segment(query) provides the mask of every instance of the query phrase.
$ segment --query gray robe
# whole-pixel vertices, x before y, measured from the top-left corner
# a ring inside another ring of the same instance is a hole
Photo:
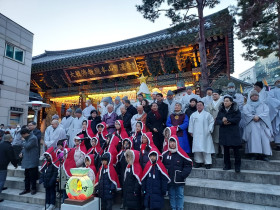
[[[269,116],[269,110],[268,106],[264,103],[260,102],[258,106],[254,107],[251,103],[258,103],[256,102],[251,102],[246,104],[243,108],[244,125],[245,125],[242,139],[246,142],[246,145],[245,152],[248,153],[272,155],[272,151],[271,149],[270,142],[272,135],[271,128],[271,124]],[[260,120],[256,123],[253,119],[254,116],[259,116]]]
[[[66,133],[67,133],[72,122],[74,118],[71,116],[67,117],[69,118],[64,117],[61,122],[60,125],[62,125],[65,129]]]

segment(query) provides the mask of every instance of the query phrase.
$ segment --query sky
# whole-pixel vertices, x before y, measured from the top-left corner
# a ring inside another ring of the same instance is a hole
[[[72,49],[92,46],[127,39],[161,30],[170,27],[171,21],[163,15],[158,19],[154,23],[143,18],[142,14],[137,11],[135,5],[141,4],[141,0],[49,0],[0,0],[0,13],[6,16],[16,22],[30,31],[34,34],[33,51],[33,56],[41,54],[47,50],[51,51]],[[253,66],[254,62],[245,61],[241,55],[244,50],[241,42],[235,38],[234,43],[234,53],[235,71],[233,76],[237,77],[242,72]],[[205,9],[204,15],[208,15],[223,9],[231,5],[236,5],[236,0],[221,0],[221,3],[212,9]]]

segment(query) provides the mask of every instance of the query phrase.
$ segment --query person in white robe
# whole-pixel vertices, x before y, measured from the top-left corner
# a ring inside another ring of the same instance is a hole
[[[168,90],[167,94],[167,98],[164,100],[164,104],[165,102],[168,106],[168,117],[174,112],[175,106],[175,105],[178,101],[177,102],[174,98],[174,94],[173,91],[169,90]]]
[[[267,103],[266,99],[267,101],[268,92],[265,87],[262,86],[264,86],[262,81],[258,81],[254,84],[254,88],[249,92],[251,93],[248,94],[250,97],[252,91],[254,90],[258,92],[259,96],[259,100],[262,102]],[[249,97],[247,100],[247,102],[251,101],[251,98]]]
[[[213,100],[212,96],[213,92],[213,89],[210,87],[209,86],[206,90],[206,96],[201,99],[201,101],[205,102],[204,103],[205,108],[206,107],[210,104],[211,104],[211,103]]]
[[[82,123],[84,120],[88,120],[82,115],[82,110],[79,108],[77,108],[75,112],[75,116],[76,116],[73,120],[70,126],[68,131],[67,136],[69,136],[69,147],[72,148],[73,148],[75,144],[74,141],[75,136],[82,130]]]
[[[272,126],[273,135],[273,139],[275,142],[276,146],[276,150],[280,151],[280,79],[277,79],[275,83],[275,88],[268,92],[267,103],[269,107],[269,114]]]
[[[194,154],[194,159],[195,163],[194,167],[197,168],[201,167],[204,162],[204,164],[206,169],[210,169],[211,168],[212,160],[211,154],[216,152],[215,151],[211,134],[213,132],[214,124],[214,120],[210,113],[205,111],[203,101],[202,103],[201,101],[197,103],[197,111],[191,115],[190,119],[189,124],[188,132],[193,136],[193,144],[192,151]]]
[[[62,120],[60,124],[61,125],[65,128],[65,132],[67,133],[72,122],[74,118],[70,115],[72,114],[72,110],[71,108],[67,109],[66,114],[66,115]]]
[[[109,97],[104,97],[101,102],[99,106],[99,110],[101,118],[102,119],[104,115],[108,113],[107,106],[109,103],[110,105],[110,101]]]
[[[59,140],[66,139],[66,134],[65,130],[61,127],[59,125],[59,121],[57,120],[53,120],[51,124],[52,128],[51,130],[50,128],[50,133],[47,139],[45,139],[45,144],[47,148],[53,147],[55,150],[57,146],[57,143]]]
[[[272,135],[271,124],[269,116],[269,109],[267,105],[263,102],[259,100],[259,94],[256,90],[252,90],[250,94],[250,100],[243,108],[245,126],[243,134],[243,139],[246,143],[245,153],[250,153],[253,157],[251,158],[255,159],[257,158],[256,154],[261,157],[264,161],[269,161],[267,156],[271,156],[272,152],[270,144],[270,140],[272,140]]]
[[[83,113],[83,116],[87,119],[92,115],[90,114],[92,110],[96,110],[94,106],[93,107],[92,103],[90,99],[87,99],[85,105],[86,103],[86,108],[84,109],[82,113]]]
[[[120,111],[121,104],[122,106],[121,100],[119,96],[118,95],[115,99],[114,107],[114,111],[118,116],[121,115],[121,109]]]
[[[229,82],[227,88],[227,92],[225,96],[227,95],[233,98],[233,100],[238,106],[239,111],[242,113],[243,108],[244,104],[244,96],[241,94],[236,92],[236,88],[234,83],[233,82]]]
[[[142,105],[138,105],[140,106],[137,106],[137,111],[138,113],[134,115],[131,119],[131,124],[132,132],[135,133],[136,127],[136,123],[139,121],[143,121],[141,122],[145,123],[147,115],[144,111],[144,109]]]
[[[201,99],[200,97],[192,92],[192,88],[193,87],[190,86],[186,87],[186,94],[181,98],[182,110],[184,113],[189,106],[190,101],[193,97],[194,98],[198,101],[202,100]]]
[[[208,105],[205,110],[211,114],[211,116],[214,118],[215,122],[221,105],[223,102],[223,97],[221,97],[221,90],[213,90],[212,97],[213,99],[211,103],[209,104]],[[224,154],[223,146],[220,146],[219,141],[219,131],[220,125],[216,124],[215,123],[214,129],[212,135],[212,137],[214,145],[216,157],[222,157],[222,154]],[[221,150],[218,149],[221,148]]]

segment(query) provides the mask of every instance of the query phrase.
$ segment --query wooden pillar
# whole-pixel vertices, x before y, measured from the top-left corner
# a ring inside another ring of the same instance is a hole
[[[229,55],[229,51],[228,40],[228,36],[229,35],[225,36],[225,40],[226,54],[226,59],[227,63],[226,72],[228,79],[230,79],[230,70]]]

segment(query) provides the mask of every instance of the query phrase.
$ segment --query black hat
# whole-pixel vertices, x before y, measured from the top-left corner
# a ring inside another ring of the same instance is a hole
[[[206,90],[206,92],[209,90],[213,91],[214,90],[210,87],[209,86]]]
[[[217,89],[216,89],[212,91],[214,92],[212,93],[216,93],[220,95],[221,95],[222,91],[223,90]]]
[[[263,82],[262,81],[258,81],[253,85],[260,87],[262,90],[263,86]]]

